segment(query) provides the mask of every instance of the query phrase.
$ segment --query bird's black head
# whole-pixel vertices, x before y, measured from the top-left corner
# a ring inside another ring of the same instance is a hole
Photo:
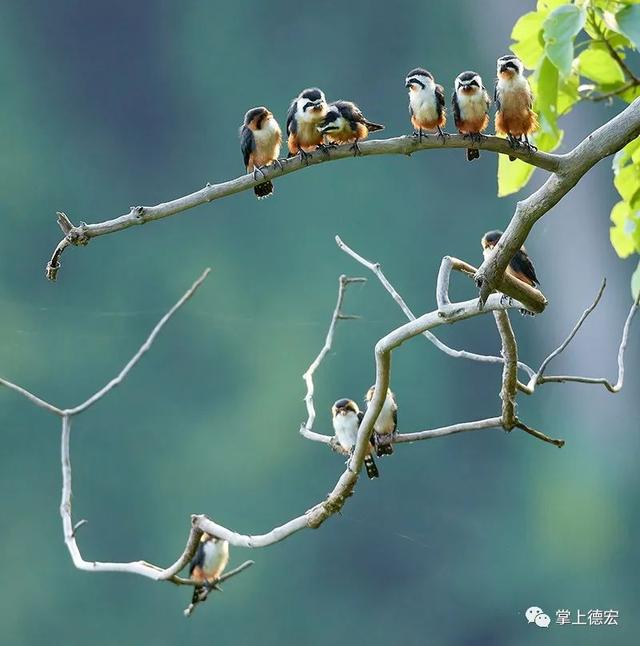
[[[405,87],[410,88],[415,85],[423,90],[426,86],[426,81],[428,80],[433,81],[433,76],[430,72],[423,68],[415,68],[409,72],[405,80]]]
[[[253,124],[256,129],[260,129],[265,119],[271,115],[270,111],[264,106],[261,106],[250,109],[245,115],[244,120],[244,125],[248,126]]]
[[[479,90],[482,86],[482,81],[480,76],[476,72],[470,71],[466,71],[460,74],[459,74],[455,81],[455,87],[456,91],[461,90]]]
[[[517,56],[511,55],[501,56],[497,61],[497,69],[498,73],[521,74],[523,70],[523,66],[521,62]]]
[[[318,126],[318,130],[324,134],[341,129],[340,128],[338,121],[342,115],[340,110],[337,104],[331,104],[325,116]]]
[[[340,399],[335,402],[332,408],[334,418],[337,414],[345,415],[351,412],[358,414],[359,410],[357,404],[353,400],[347,399]]]
[[[301,104],[303,111],[321,109],[326,102],[324,93],[319,88],[308,88],[301,92],[298,98],[299,104]]]
[[[503,232],[498,230],[493,230],[484,234],[481,243],[483,249],[492,248],[495,246],[502,236]]]

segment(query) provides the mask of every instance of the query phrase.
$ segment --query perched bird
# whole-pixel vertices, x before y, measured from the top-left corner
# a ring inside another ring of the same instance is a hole
[[[393,454],[393,449],[392,440],[397,431],[397,415],[398,407],[395,400],[395,396],[391,390],[387,388],[387,393],[382,408],[374,426],[374,433],[373,437],[376,450],[377,456],[388,455]],[[375,392],[375,386],[372,386],[366,393],[365,400],[368,408]]]
[[[455,88],[452,98],[452,104],[455,124],[460,134],[470,138],[474,141],[481,140],[481,133],[487,128],[489,121],[488,111],[490,104],[490,100],[481,79],[480,75],[472,71],[467,71],[458,75],[455,81]],[[466,153],[468,162],[480,157],[480,151],[474,148],[468,148]]]
[[[533,99],[532,92],[528,80],[523,75],[524,67],[521,61],[514,55],[507,55],[497,59],[497,77],[494,95],[494,100],[496,104],[495,125],[496,133],[506,135],[512,147],[516,147],[523,143],[530,151],[536,148],[529,143],[528,136],[538,128],[537,115],[532,109]],[[516,159],[510,155],[510,160]]]
[[[409,90],[409,110],[411,117],[411,122],[415,130],[414,136],[418,136],[421,141],[423,134],[423,130],[430,130],[437,129],[439,136],[444,140],[447,135],[442,130],[446,123],[446,114],[444,90],[442,86],[435,83],[432,74],[423,68],[416,68],[409,73],[405,80],[405,85]]]
[[[188,615],[194,605],[201,600],[205,587],[213,587],[224,570],[229,561],[229,546],[228,541],[217,538],[203,532],[195,555],[191,562],[189,572],[191,580],[199,582],[194,588],[191,605],[184,613]]]
[[[257,173],[264,175],[263,167],[273,163],[281,166],[279,158],[281,142],[281,128],[271,113],[266,107],[254,107],[245,114],[243,125],[240,128],[241,149],[247,173],[252,172],[257,181]],[[273,194],[273,185],[271,181],[267,181],[254,186],[254,192],[259,200]]]
[[[533,287],[537,287],[539,283],[534,266],[524,246],[513,256],[505,272]],[[488,258],[493,252],[495,246],[502,236],[503,231],[494,230],[484,234],[481,241],[484,258]]]
[[[340,100],[330,104],[324,118],[318,127],[319,131],[326,136],[328,141],[333,144],[352,143],[352,149],[355,155],[359,154],[358,141],[367,138],[369,133],[385,129],[383,125],[371,122],[366,119],[356,104],[350,101]]]
[[[353,400],[347,399],[341,399],[336,401],[332,407],[332,419],[334,431],[337,439],[342,448],[346,451],[351,452],[355,446],[358,430],[364,415],[359,409],[358,405]],[[379,477],[379,472],[370,452],[364,457],[364,463],[367,475],[371,479]]]
[[[318,147],[323,147],[323,135],[317,128],[326,115],[327,109],[327,104],[324,93],[318,88],[304,89],[292,102],[287,115],[286,126],[288,140],[289,156],[300,155],[303,160],[307,159],[309,150],[313,151]]]

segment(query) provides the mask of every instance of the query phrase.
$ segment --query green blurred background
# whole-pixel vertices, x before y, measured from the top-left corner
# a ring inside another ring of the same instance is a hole
[[[156,204],[242,173],[237,129],[247,108],[265,103],[283,123],[289,100],[307,85],[320,85],[330,99],[353,98],[390,136],[409,132],[404,76],[413,66],[427,66],[450,93],[455,74],[472,67],[491,85],[497,56],[507,52],[511,27],[534,1],[348,3],[81,2],[2,2],[0,21],[3,99],[0,104],[2,249],[0,373],[62,407],[80,403],[118,372],[158,319],[207,265],[215,270],[195,299],[172,321],[125,384],[76,421],[72,438],[75,519],[89,519],[78,540],[86,559],[172,562],[184,547],[191,512],[205,513],[242,533],[263,533],[324,498],[343,468],[342,458],[298,436],[304,415],[302,374],[323,343],[340,274],[362,275],[365,270],[335,248],[334,234],[378,262],[416,312],[433,309],[436,271],[444,253],[479,263],[481,233],[507,224],[517,199],[497,199],[494,154],[468,165],[461,150],[341,161],[278,180],[275,197],[260,203],[248,192],[66,252],[57,284],[44,280],[44,264],[60,237],[55,210],[88,223],[115,217],[134,204]],[[520,398],[520,415],[531,425],[568,442],[562,451],[517,432],[487,431],[398,448],[393,458],[380,460],[381,479],[361,482],[342,514],[323,526],[256,553],[233,548],[231,564],[253,557],[257,565],[229,583],[188,621],[181,616],[191,591],[127,575],[75,571],[63,543],[59,512],[59,422],[7,390],[0,391],[0,515],[0,643],[120,644],[124,643],[323,644],[631,644],[640,631],[638,461],[639,322],[629,341],[625,388],[615,397],[598,386],[546,385],[531,399]],[[604,161],[535,228],[527,243],[551,307],[535,320],[513,316],[523,360],[535,366],[561,341],[607,275],[609,285],[602,304],[552,371],[614,377],[620,332],[630,304],[629,279],[634,263],[618,260],[608,241],[608,213],[615,199],[609,161]],[[448,358],[418,338],[396,353],[391,381],[400,403],[400,430],[406,432],[498,414],[500,369]],[[350,289],[345,309],[364,318],[340,325],[333,350],[317,375],[318,431],[330,432],[329,405],[340,396],[361,399],[374,377],[372,344],[404,319],[399,310],[371,275],[368,284]],[[620,627],[528,626],[522,613],[535,604],[555,618],[555,609],[618,609]],[[439,331],[455,347],[495,354],[499,341],[491,316]],[[567,131],[563,151],[623,108],[617,104],[579,106],[563,124]],[[458,277],[452,293],[464,299],[475,294],[471,282]]]

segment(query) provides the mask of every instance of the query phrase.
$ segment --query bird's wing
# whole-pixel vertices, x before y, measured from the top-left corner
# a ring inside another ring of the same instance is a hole
[[[297,123],[295,119],[295,114],[296,110],[297,100],[294,100],[290,106],[287,113],[286,122],[286,128],[287,134],[296,134],[297,130]]]
[[[393,432],[395,433],[397,430],[397,420],[398,416],[397,407],[393,409],[392,414],[394,425]]]
[[[494,87],[494,101],[496,105],[496,110],[499,111],[501,110],[501,106],[500,101],[498,90],[498,81],[496,80]]]
[[[460,109],[456,92],[454,91],[451,98],[453,110],[455,124],[457,125],[461,119]]]
[[[243,126],[240,133],[241,149],[245,166],[246,168],[249,164],[249,161],[251,154],[255,149],[256,145],[255,142],[255,138],[251,129],[246,126]]]
[[[516,273],[524,276],[535,285],[539,285],[539,281],[537,277],[533,263],[525,250],[523,249],[517,251],[510,263],[511,269]]]
[[[199,543],[197,550],[195,554],[190,563],[189,571],[189,575],[191,576],[195,568],[203,565],[204,561],[204,548],[203,543]]]
[[[440,85],[435,85],[435,94],[439,112],[445,108],[445,103],[446,103],[445,99],[444,88]]]

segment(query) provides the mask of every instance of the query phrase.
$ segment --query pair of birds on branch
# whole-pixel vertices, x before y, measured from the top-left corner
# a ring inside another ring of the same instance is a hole
[[[367,475],[370,479],[379,477],[379,473],[373,458],[374,452],[378,457],[393,454],[393,439],[397,432],[397,417],[398,407],[393,392],[388,388],[382,408],[375,422],[372,436],[364,460],[364,464]],[[355,446],[358,430],[365,413],[359,409],[358,404],[352,399],[344,398],[336,401],[331,408],[333,428],[337,442],[343,450],[351,455]],[[368,408],[375,392],[375,385],[366,392],[365,403]]]
[[[359,154],[358,141],[368,138],[368,133],[383,130],[383,125],[369,121],[354,102],[342,100],[327,104],[324,93],[319,88],[310,88],[302,91],[291,103],[286,120],[287,143],[290,157],[298,155],[306,162],[310,152],[320,149],[327,153],[332,146],[350,143],[355,156]],[[507,137],[512,147],[525,146],[532,149],[528,136],[538,128],[536,115],[532,109],[533,98],[529,83],[524,74],[524,66],[516,56],[507,55],[497,59],[497,76],[494,95],[496,105],[495,124],[496,133]],[[249,109],[240,130],[241,148],[246,169],[256,180],[266,166],[273,164],[282,168],[282,162],[279,158],[282,136],[281,128],[270,110],[263,106]],[[416,68],[407,75],[404,83],[409,92],[409,110],[415,136],[421,140],[426,132],[437,132],[444,142],[448,134],[442,131],[447,122],[444,88],[436,83],[432,74],[424,68]],[[489,109],[491,102],[479,74],[467,70],[456,77],[452,101],[454,121],[459,133],[476,141],[480,140],[489,123]],[[271,181],[264,181],[253,188],[258,199],[266,197],[274,191]],[[467,159],[471,161],[479,157],[479,149],[467,148]]]

